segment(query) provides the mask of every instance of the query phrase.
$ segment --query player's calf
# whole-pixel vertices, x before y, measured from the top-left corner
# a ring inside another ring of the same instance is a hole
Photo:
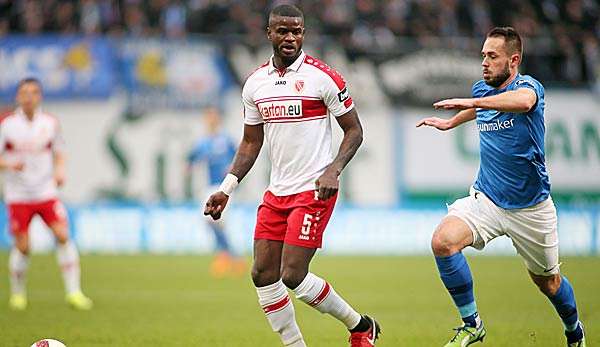
[[[577,346],[585,346],[585,342],[582,323],[579,320],[579,315],[577,311],[577,304],[575,301],[575,294],[571,285],[566,277],[557,274],[548,278],[530,273],[533,280],[546,295],[556,310],[565,328],[565,335],[567,339],[567,344]]]
[[[554,296],[558,291],[562,282],[560,274],[556,274],[549,276],[542,276],[536,275],[530,272],[530,275],[533,281],[539,289],[545,296],[550,297]]]

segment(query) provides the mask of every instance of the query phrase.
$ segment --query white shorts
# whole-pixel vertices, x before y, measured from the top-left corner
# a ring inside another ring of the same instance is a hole
[[[519,209],[504,209],[497,206],[484,194],[471,187],[469,196],[457,200],[452,204],[448,206],[448,215],[456,216],[465,222],[470,228],[473,234],[473,247],[479,250],[483,249],[487,243],[499,236],[505,235],[510,238],[519,255],[523,258],[529,271],[537,275],[548,276],[559,273],[558,237],[557,232],[557,216],[555,207],[551,197],[531,207]]]

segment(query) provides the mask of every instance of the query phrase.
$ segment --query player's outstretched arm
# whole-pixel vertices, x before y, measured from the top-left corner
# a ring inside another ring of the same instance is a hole
[[[519,88],[519,89],[506,92],[492,96],[474,99],[475,101],[475,107],[485,109],[497,110],[502,112],[523,113],[530,111],[535,105],[537,101],[537,95],[532,89],[526,88]]]
[[[336,118],[338,123],[344,132],[344,136],[337,155],[331,164],[327,168],[323,174],[317,179],[316,184],[319,199],[326,200],[335,195],[339,188],[338,177],[342,171],[355,154],[363,141],[363,130],[356,110],[353,109],[345,114]]]
[[[5,160],[4,158],[0,157],[0,170],[5,170],[22,171],[24,168],[24,164],[21,162],[10,162]]]
[[[471,108],[459,112],[453,117],[449,119],[444,119],[436,117],[431,117],[425,118],[419,121],[416,125],[416,127],[427,126],[433,127],[439,130],[446,131],[454,128],[464,123],[476,119],[476,114],[475,109]]]
[[[228,202],[230,194],[237,185],[247,174],[254,164],[259,154],[262,147],[264,136],[263,123],[256,125],[244,125],[244,132],[242,140],[236,152],[230,173],[226,176],[218,191],[210,196],[205,206],[204,215],[209,215],[215,220],[219,219]]]
[[[496,95],[480,98],[458,98],[442,100],[435,103],[433,105],[436,109],[457,110],[464,110],[474,108],[478,108],[496,110],[502,112],[524,113],[529,111],[535,104],[537,100],[537,95],[531,88],[520,88],[518,89],[505,92]]]

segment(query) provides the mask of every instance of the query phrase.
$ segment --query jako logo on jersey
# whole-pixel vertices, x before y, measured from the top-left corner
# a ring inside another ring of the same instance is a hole
[[[278,85],[286,85],[286,81],[284,80],[277,80],[275,83],[276,87]]]
[[[496,120],[495,122],[487,123],[477,123],[477,127],[480,132],[498,131],[501,130],[512,128],[514,126],[513,121],[514,123],[514,119],[509,119],[511,120],[503,120],[505,121]]]
[[[290,117],[302,117],[302,107],[301,100],[290,100],[288,101],[282,101],[264,102],[259,105],[259,109],[263,119],[268,119]]]
[[[349,94],[347,88],[345,87],[344,89],[340,91],[337,95],[340,102],[343,102],[349,98]]]

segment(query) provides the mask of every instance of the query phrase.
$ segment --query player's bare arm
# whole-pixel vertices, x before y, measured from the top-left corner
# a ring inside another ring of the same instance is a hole
[[[11,162],[7,161],[3,158],[0,157],[0,170],[5,170],[22,171],[24,168],[24,163],[22,162]]]
[[[263,144],[264,134],[263,123],[256,125],[244,125],[244,134],[235,156],[230,173],[230,177],[235,176],[237,180],[236,184],[242,180],[253,166],[259,154]],[[229,196],[226,192],[220,190],[210,196],[205,206],[204,215],[209,215],[215,220],[219,219],[228,202]]]
[[[338,177],[347,164],[351,160],[362,143],[363,137],[363,130],[356,110],[353,109],[343,115],[336,118],[338,123],[344,132],[344,136],[337,155],[333,161],[322,175],[317,179],[316,184],[319,199],[326,200],[335,195],[339,188],[339,184]]]
[[[66,161],[64,153],[60,152],[56,152],[55,151],[53,160],[54,164],[54,178],[56,183],[58,187],[62,186],[64,184],[66,175],[65,168],[65,161]]]
[[[230,172],[237,177],[239,182],[242,181],[254,164],[259,154],[263,144],[264,134],[263,124],[259,124],[257,125],[244,125],[244,132],[242,140],[234,158],[233,164]]]
[[[473,108],[479,108],[497,110],[503,112],[508,112],[521,113],[528,112],[535,104],[537,100],[536,92],[528,88],[522,88],[512,91],[508,91],[497,95],[480,98],[457,98],[444,100],[434,103],[434,107],[437,109],[456,110],[463,110]]]
[[[476,119],[476,113],[474,108],[469,108],[471,109],[462,110],[455,115],[451,118],[447,119],[436,117],[431,117],[425,118],[421,120],[417,123],[416,127],[427,126],[433,127],[439,130],[444,131],[452,129],[464,123]]]
[[[479,108],[495,110],[503,112],[524,113],[530,111],[535,105],[537,101],[537,95],[532,89],[526,88],[521,88],[513,91],[508,91],[497,95],[475,99],[475,107]]]

